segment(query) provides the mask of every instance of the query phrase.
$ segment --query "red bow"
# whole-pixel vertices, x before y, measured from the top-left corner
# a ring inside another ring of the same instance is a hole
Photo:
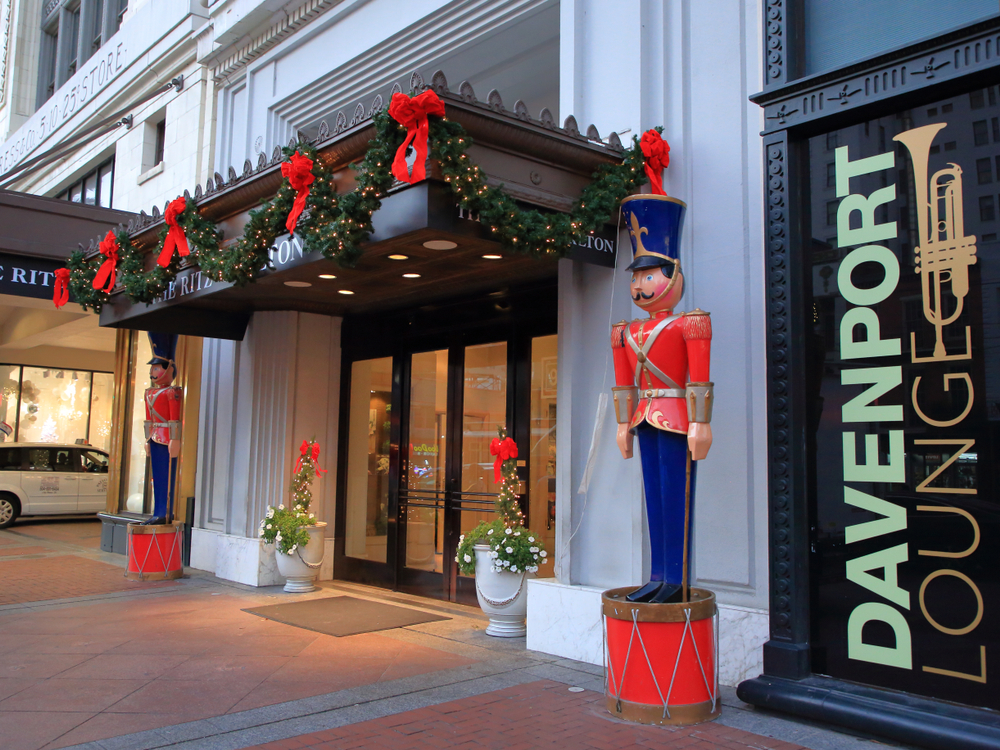
[[[501,468],[502,462],[512,458],[517,458],[518,452],[516,443],[511,437],[506,437],[502,441],[497,438],[493,439],[490,445],[490,454],[496,456],[494,464],[494,483],[500,483],[502,475]]]
[[[100,253],[107,257],[95,276],[92,287],[97,290],[102,290],[109,295],[114,288],[116,276],[116,267],[119,259],[118,255],[119,247],[113,231],[109,230],[99,246]]]
[[[296,151],[291,157],[291,161],[282,163],[281,168],[282,175],[289,180],[290,186],[297,191],[292,208],[285,223],[290,234],[293,234],[299,218],[305,207],[306,199],[309,193],[309,186],[314,182],[315,178],[311,171],[313,166],[313,161]]]
[[[175,247],[179,256],[184,257],[189,255],[188,243],[183,228],[178,224],[177,217],[186,209],[186,199],[182,196],[170,202],[164,214],[164,219],[169,228],[163,247],[158,259],[158,264],[164,268],[168,266],[172,258]]]
[[[60,308],[68,302],[69,296],[68,284],[71,271],[67,268],[60,268],[55,273],[53,302],[56,308]]]
[[[389,114],[408,130],[406,138],[397,151],[392,166],[392,173],[397,180],[413,184],[426,178],[425,166],[428,150],[428,136],[429,130],[428,115],[445,116],[444,104],[433,90],[428,90],[412,99],[401,93],[394,93],[389,108]],[[416,158],[411,175],[408,171],[406,160],[407,147],[412,144],[416,152]]]
[[[295,467],[296,472],[301,470],[303,459],[308,456],[311,457],[313,463],[316,468],[316,472],[317,476],[327,473],[327,470],[320,469],[316,464],[320,453],[320,447],[318,443],[313,443],[310,452],[310,444],[305,439],[300,447],[300,456]]]
[[[647,130],[641,137],[640,147],[645,158],[645,171],[650,183],[654,195],[666,195],[662,183],[662,171],[669,166],[669,154],[670,148],[668,144],[655,129]]]

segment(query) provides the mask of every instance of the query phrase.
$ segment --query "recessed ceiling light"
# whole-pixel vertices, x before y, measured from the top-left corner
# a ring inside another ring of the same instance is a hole
[[[481,257],[485,259],[494,260],[501,259],[502,257],[501,255],[495,254],[486,254]]]
[[[353,291],[347,290],[338,290],[339,293],[345,295],[353,295],[354,293]]]
[[[319,274],[318,278],[323,279],[328,279],[326,280],[336,279],[336,276],[332,274]]]
[[[400,261],[409,259],[409,256],[401,254],[392,254],[386,257],[391,260]]]
[[[457,243],[446,240],[430,240],[423,243],[423,246],[428,249],[435,250],[447,250],[457,248]]]
[[[288,287],[301,288],[310,287],[313,285],[309,282],[301,281],[287,281],[283,284]]]
[[[406,273],[402,275],[404,278],[408,278],[413,279],[422,277],[421,276],[421,274],[417,273]]]

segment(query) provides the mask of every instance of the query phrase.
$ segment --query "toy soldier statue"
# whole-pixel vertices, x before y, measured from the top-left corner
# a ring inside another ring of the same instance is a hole
[[[146,451],[150,458],[154,500],[153,516],[143,524],[157,524],[168,523],[172,520],[177,461],[180,451],[182,388],[171,385],[176,376],[175,353],[178,335],[170,334],[147,333],[154,357],[149,361],[152,386],[145,391],[146,419],[145,423]]]
[[[679,237],[686,205],[666,195],[637,195],[624,199],[621,209],[633,249],[631,295],[636,305],[649,314],[649,318],[615,324],[611,335],[617,385],[613,390],[618,429],[617,441],[624,459],[632,458],[633,435],[638,435],[643,473],[651,550],[651,580],[628,596],[629,601],[657,603],[687,601],[689,581],[692,519],[695,488],[695,461],[705,458],[712,443],[710,423],[713,401],[713,384],[708,380],[712,330],[709,314],[697,309],[688,313],[673,313],[685,286],[679,258]]]

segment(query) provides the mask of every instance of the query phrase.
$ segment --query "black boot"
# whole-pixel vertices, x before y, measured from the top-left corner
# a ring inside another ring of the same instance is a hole
[[[626,600],[630,602],[648,602],[652,600],[654,596],[658,593],[663,585],[663,581],[650,581],[626,596]]]
[[[683,588],[680,584],[664,583],[660,589],[649,599],[649,603],[670,603],[681,602],[683,598]]]

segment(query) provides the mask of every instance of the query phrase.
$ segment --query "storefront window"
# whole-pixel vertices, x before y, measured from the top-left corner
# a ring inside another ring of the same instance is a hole
[[[21,367],[16,365],[0,365],[0,420],[14,430],[8,440],[12,441],[16,440],[16,432],[18,412],[18,405],[20,398],[20,389]]]
[[[986,663],[1000,652],[1000,576],[994,541],[1000,533],[1000,252],[993,208],[999,174],[988,173],[990,163],[1000,166],[1000,134],[974,125],[1000,117],[995,86],[837,130],[834,140],[823,134],[809,141],[812,241],[809,245],[812,297],[809,377],[807,391],[814,528],[812,574],[813,672],[987,708],[1000,709],[1000,692],[987,684]],[[827,203],[836,202],[836,227],[827,227]],[[828,185],[827,162],[835,162],[834,180]]]
[[[111,437],[111,427],[114,385],[114,375],[110,373],[100,373],[94,372],[92,376],[90,421],[89,426],[89,444],[107,451],[110,449]]]
[[[550,553],[554,549],[556,501],[556,445],[557,335],[533,338],[531,356],[531,370],[529,488],[529,517],[531,529],[539,535]]]
[[[147,362],[153,357],[147,334],[134,335],[135,352],[132,362],[132,370],[134,377],[130,408],[131,422],[124,490],[122,494],[125,499],[123,510],[140,513],[149,511],[150,500],[147,488],[148,462],[146,454],[144,423],[146,418],[144,396],[145,389],[150,385]]]
[[[347,469],[345,555],[380,562],[387,562],[387,526],[392,367],[391,357],[353,362],[351,370],[351,391]]]
[[[90,412],[91,373],[78,371],[33,367],[24,367],[22,377],[20,414],[18,424],[18,441],[23,442],[72,443],[87,440]]]

